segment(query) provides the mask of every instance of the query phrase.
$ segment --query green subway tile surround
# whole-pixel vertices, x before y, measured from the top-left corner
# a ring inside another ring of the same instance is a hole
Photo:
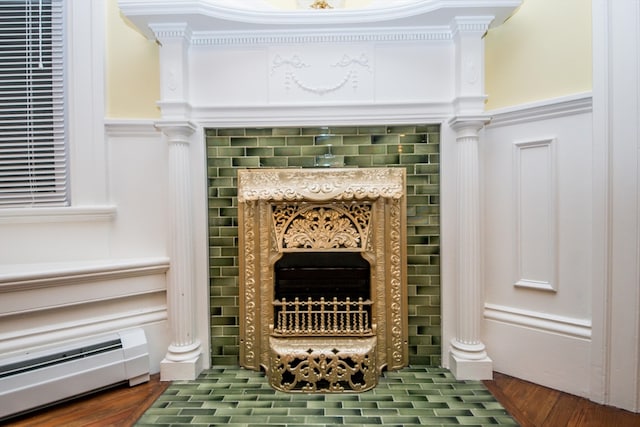
[[[380,126],[245,128],[206,129],[208,183],[209,259],[212,355],[211,360],[213,366],[232,366],[238,364],[239,339],[238,330],[239,285],[238,280],[238,230],[236,184],[237,169],[264,167],[276,168],[291,167],[315,167],[316,156],[328,153],[344,157],[345,167],[404,167],[407,172],[407,226],[409,341],[410,364],[414,365],[441,366],[440,295],[439,158],[440,126],[436,124]]]

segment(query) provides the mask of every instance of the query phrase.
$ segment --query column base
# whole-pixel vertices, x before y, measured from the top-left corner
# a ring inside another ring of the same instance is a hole
[[[493,365],[492,360],[488,357],[473,360],[461,358],[450,352],[450,369],[457,380],[489,380],[493,379]]]
[[[195,359],[180,361],[172,361],[165,358],[160,364],[160,380],[163,381],[186,380],[195,380],[203,370],[202,355],[198,355]]]

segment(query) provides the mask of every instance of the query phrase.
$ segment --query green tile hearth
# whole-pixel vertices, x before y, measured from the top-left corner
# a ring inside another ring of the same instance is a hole
[[[362,393],[309,394],[299,393],[285,393],[274,390],[270,387],[264,374],[237,367],[217,367],[204,371],[196,381],[175,381],[165,392],[143,415],[137,422],[135,426],[170,426],[174,427],[196,425],[219,426],[338,426],[518,426],[515,421],[488,391],[480,381],[457,381],[448,370],[434,367],[411,366],[399,371],[383,373],[378,386],[372,390]]]

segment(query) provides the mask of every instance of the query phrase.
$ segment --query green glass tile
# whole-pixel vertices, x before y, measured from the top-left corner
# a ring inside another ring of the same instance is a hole
[[[399,143],[405,145],[422,144],[426,145],[428,138],[426,134],[401,134],[403,135],[399,135]]]
[[[424,425],[433,426],[442,426],[447,424],[454,425],[460,425],[455,417],[440,417],[424,416],[420,416],[420,424]]]
[[[311,167],[315,166],[315,157],[304,157],[300,156],[302,157],[290,157],[288,160],[288,166],[291,167]]]
[[[255,148],[250,147],[246,149],[246,156],[260,156],[264,157],[266,156],[270,157],[274,155],[274,149],[269,147],[258,147],[260,148],[254,147]]]
[[[333,145],[338,146],[343,144],[343,141],[342,136],[332,135],[320,135],[314,137],[314,144],[316,145],[323,146],[330,145],[335,146]]]
[[[335,155],[340,155],[344,156],[348,155],[352,156],[358,154],[358,146],[348,145],[350,146],[333,146],[331,149],[331,153]]]
[[[345,165],[349,166],[370,167],[372,166],[372,156],[365,156],[362,155],[358,156],[345,156]]]
[[[396,145],[400,143],[400,139],[398,135],[374,135],[372,138],[372,143],[375,144],[392,144]]]
[[[363,145],[370,144],[371,142],[371,137],[368,135],[362,135],[358,136],[343,136],[343,145]]]
[[[289,415],[298,416],[321,416],[325,415],[325,409],[319,408],[291,408],[287,410]],[[254,415],[258,412],[254,411]],[[328,413],[326,415],[333,415]],[[282,414],[285,415],[287,414]]]
[[[370,154],[383,155],[387,153],[387,150],[385,146],[365,145],[358,147],[358,154]]]
[[[286,145],[286,139],[287,138],[278,136],[276,137],[262,137],[258,138],[258,146],[261,147],[270,147],[268,148],[277,147],[281,147]]]
[[[156,419],[158,423],[181,424],[190,424],[193,418],[194,417],[188,416],[160,416]]]
[[[324,411],[325,414],[329,416],[338,416],[342,417],[347,416],[358,416],[362,415],[361,409],[357,408],[325,408],[321,409],[318,409]]]
[[[356,127],[330,127],[330,133],[338,135],[353,135],[358,134],[358,128]]]
[[[382,422],[381,418],[377,417],[345,417],[343,418],[344,424],[353,424],[360,425],[365,424],[378,425],[382,424]]]
[[[373,166],[385,166],[396,165],[400,163],[401,159],[402,156],[396,155],[380,155],[382,156],[374,155],[376,156],[372,156],[372,160]]]
[[[209,175],[210,177],[212,173],[211,169],[215,167],[227,167],[231,166],[231,159],[226,157],[218,157],[214,158],[209,158],[207,162],[208,168],[209,166]],[[217,172],[213,171],[214,175]]]
[[[387,155],[388,154],[411,154],[415,152],[416,152],[416,150],[412,144],[407,144],[403,142],[401,145],[390,145],[386,146]]]
[[[287,424],[294,423],[298,423],[302,424],[305,423],[305,417],[301,416],[268,416],[267,420],[269,424],[279,423],[287,425]]]
[[[247,150],[243,147],[220,147],[222,148],[218,148],[217,153],[218,157],[235,157],[244,156],[245,154],[245,150]]]
[[[243,128],[221,128],[217,130],[217,135],[220,136],[244,136],[245,134],[245,129]]]
[[[305,127],[301,129],[301,134],[304,135],[327,135],[331,134],[331,129],[327,126],[323,126],[321,127]]]
[[[231,137],[230,140],[231,146],[250,147],[254,147],[258,145],[258,138],[252,137]]]
[[[364,135],[386,134],[387,132],[387,127],[385,126],[361,126],[363,127],[359,127],[358,132],[359,134]]]
[[[417,164],[416,167],[416,173],[424,175],[429,174],[437,174],[439,170],[439,165],[429,164]]]
[[[418,144],[411,146],[414,148],[414,152],[417,154],[432,154],[439,153],[439,145],[437,144]]]
[[[260,165],[260,158],[258,157],[236,157],[231,160],[234,167],[259,167]]]
[[[217,146],[221,147],[230,145],[230,138],[226,137],[206,137],[206,142],[208,146]]]
[[[301,137],[295,136],[289,136],[291,137],[287,137],[287,145],[292,147],[299,146],[309,146],[314,144],[314,137],[307,137],[299,136]]]
[[[275,135],[301,135],[303,131],[299,128],[273,128],[273,130],[272,134]]]
[[[274,150],[274,154],[277,156],[287,157],[291,157],[300,156],[301,152],[301,147],[294,147],[288,146],[286,147],[275,147]]]
[[[248,128],[246,129],[245,130],[245,135],[248,136],[271,136],[274,129],[270,128]]]
[[[317,146],[302,147],[301,150],[301,154],[304,156],[312,156],[323,155],[328,154],[329,150],[328,147],[324,146],[319,146],[315,145]]]

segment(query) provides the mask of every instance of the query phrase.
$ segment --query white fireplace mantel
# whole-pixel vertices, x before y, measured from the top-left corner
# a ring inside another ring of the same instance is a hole
[[[162,366],[163,379],[190,379],[208,364],[209,335],[207,258],[206,179],[203,128],[210,127],[310,126],[427,123],[441,123],[441,202],[443,363],[459,378],[484,378],[491,375],[491,362],[484,349],[479,332],[481,287],[479,245],[479,189],[477,167],[481,129],[489,118],[484,115],[484,34],[491,25],[500,25],[520,4],[522,0],[374,0],[360,9],[305,10],[279,10],[266,0],[118,0],[123,14],[147,37],[157,40],[160,47],[161,120],[157,121],[171,148],[168,168],[176,173],[176,181],[169,186],[170,199],[181,203],[170,207],[173,217],[167,297],[171,310],[172,342]]]

